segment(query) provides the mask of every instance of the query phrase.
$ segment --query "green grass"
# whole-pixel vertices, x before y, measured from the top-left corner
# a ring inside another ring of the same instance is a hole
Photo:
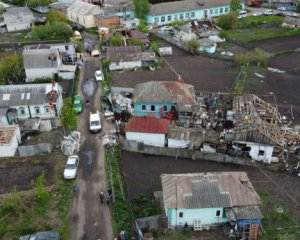
[[[283,37],[300,34],[300,29],[296,30],[281,27],[279,28],[260,28],[248,29],[234,30],[228,31],[228,37],[234,39],[240,40],[242,41],[249,42],[257,40],[264,40],[279,37]]]
[[[89,28],[85,30],[86,33],[98,35],[98,31],[97,27],[91,27],[93,28]]]
[[[269,15],[271,16],[251,16],[244,18],[239,19],[237,24],[237,28],[241,28],[246,27],[246,28],[251,27],[258,27],[260,24],[268,22],[269,23],[277,23],[281,24],[282,23],[284,18],[279,16],[273,15]]]
[[[140,195],[140,196],[135,197],[132,201],[132,205],[133,213],[135,218],[141,218],[159,214],[158,208],[155,201],[154,197],[148,197]]]

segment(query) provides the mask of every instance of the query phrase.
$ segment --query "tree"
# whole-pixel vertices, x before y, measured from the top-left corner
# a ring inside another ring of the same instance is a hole
[[[155,42],[151,42],[153,43],[150,43],[152,50],[153,51],[156,53],[158,53],[158,49],[159,49],[156,43]]]
[[[197,52],[200,46],[200,42],[194,38],[191,38],[193,39],[187,41],[187,45],[189,50],[190,50],[193,55],[195,55]]]
[[[242,53],[236,54],[234,60],[236,64],[241,65],[247,65],[251,63],[257,63],[258,67],[259,66],[262,64],[264,66],[266,66],[270,57],[270,54],[263,50],[259,48],[255,48],[254,50],[244,53]]]
[[[27,0],[27,5],[30,7],[43,6],[47,6],[49,5],[49,1],[47,0]]]
[[[129,42],[130,45],[135,46],[141,46],[141,47],[143,51],[145,49],[145,45],[143,41],[140,39],[131,39]]]
[[[52,23],[57,22],[61,22],[68,23],[68,19],[62,14],[56,11],[52,10],[50,10],[47,14],[47,18],[48,22]]]
[[[31,183],[33,187],[35,192],[35,196],[38,202],[42,203],[50,196],[49,192],[45,187],[46,182],[45,175],[45,171],[42,171],[42,173],[36,180],[32,180]]]
[[[48,23],[45,25],[38,26],[32,29],[32,35],[40,40],[50,40],[57,39],[61,40],[62,39],[69,40],[73,33],[71,26],[63,22],[61,22],[57,21],[52,23]]]
[[[71,131],[76,129],[77,127],[77,116],[75,111],[73,107],[72,100],[71,98],[67,98],[64,100],[64,104],[61,115],[61,122],[68,131]]]
[[[0,77],[1,79],[6,81],[21,82],[24,78],[25,76],[23,66],[23,61],[21,56],[16,54],[10,54],[0,58]]]
[[[110,46],[122,46],[123,42],[123,38],[121,34],[117,33],[111,37],[110,42]]]
[[[147,25],[144,19],[141,19],[139,25],[135,28],[138,30],[144,33],[148,33],[148,30]]]
[[[231,0],[230,5],[230,9],[231,11],[235,11],[235,12],[241,9],[241,1],[239,0]]]
[[[231,12],[225,15],[222,15],[218,17],[217,22],[220,27],[227,30],[233,29],[236,24],[238,19],[237,20],[237,16],[236,12]]]
[[[300,13],[300,2],[298,1],[296,9],[296,12]]]
[[[134,0],[134,8],[135,16],[140,19],[143,19],[144,20],[150,9],[150,5],[148,0]]]

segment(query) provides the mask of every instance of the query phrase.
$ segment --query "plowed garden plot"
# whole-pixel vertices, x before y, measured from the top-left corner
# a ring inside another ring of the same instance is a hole
[[[182,50],[172,45],[173,52],[172,56],[164,57],[167,61],[181,76],[184,82],[193,85],[197,91],[228,91],[231,84],[235,77],[237,70],[233,62],[199,56],[193,56]],[[177,75],[173,72],[167,64],[163,62],[162,69],[155,71],[136,71],[114,72],[112,85],[115,87],[123,87],[134,88],[136,84],[151,81],[174,81],[178,79]],[[159,44],[162,46],[172,46],[166,42]]]
[[[268,51],[272,52],[276,52],[300,48],[300,35],[294,35],[292,36],[275,38],[264,40],[252,41],[251,44],[256,47],[261,48]]]
[[[262,191],[275,196],[283,200],[290,208],[295,216],[297,216],[300,220],[300,189],[295,186],[299,186],[300,178],[298,177],[281,173],[275,173],[267,170],[261,171],[256,167],[236,165],[232,164],[224,164],[207,161],[196,161],[187,159],[170,157],[145,155],[137,153],[122,151],[122,166],[125,177],[126,184],[129,197],[132,198],[139,195],[153,196],[153,191],[161,191],[161,186],[160,175],[164,173],[184,173],[207,172],[234,171],[246,171],[256,191]]]
[[[286,71],[290,73],[297,74],[300,78],[300,53],[290,53],[292,54],[287,54],[278,56],[271,58],[268,65],[269,65],[269,67],[275,68]]]

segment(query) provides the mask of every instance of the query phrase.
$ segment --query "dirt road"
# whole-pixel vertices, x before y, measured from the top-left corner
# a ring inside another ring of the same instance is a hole
[[[87,99],[89,99],[90,103],[89,105],[85,104],[83,113],[79,114],[78,124],[78,128],[82,135],[81,145],[81,149],[79,154],[80,158],[80,163],[78,175],[76,180],[80,188],[79,194],[74,196],[71,214],[72,219],[71,234],[71,240],[108,240],[113,239],[112,232],[110,212],[108,206],[101,204],[99,196],[100,191],[107,189],[104,168],[104,150],[101,141],[101,137],[108,126],[102,122],[102,133],[90,134],[88,127],[88,120],[90,111],[94,112],[100,109],[100,88],[96,82],[92,79],[96,69],[99,69],[99,59],[98,59],[87,56],[84,59],[84,65],[81,70],[79,93],[83,98],[84,104]]]

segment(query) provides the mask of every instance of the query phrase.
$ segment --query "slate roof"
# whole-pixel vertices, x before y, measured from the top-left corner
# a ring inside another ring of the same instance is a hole
[[[160,118],[151,116],[144,117],[142,116],[136,116],[130,120],[125,129],[125,132],[130,132],[149,133],[157,133],[166,134],[168,131],[169,122],[165,119]]]
[[[51,48],[50,49],[48,45],[43,45],[44,47],[37,49],[24,49],[23,52],[23,61],[24,67],[25,69],[36,68],[51,68],[57,66],[57,59],[52,61],[48,58],[53,55],[58,57],[58,51],[57,49],[53,47]]]
[[[68,8],[68,12],[77,13],[75,14],[84,15],[88,15],[93,14],[93,9],[95,8],[100,9],[100,7],[99,6],[84,2],[80,1],[74,1]]]
[[[141,32],[137,30],[130,30],[130,34],[132,39],[139,39],[143,41],[144,43],[148,43],[149,41],[148,37],[142,32]]]
[[[108,47],[107,50],[107,57],[110,61],[114,62],[118,62],[137,61],[141,61],[141,53],[142,51],[141,46],[122,46],[118,47]]]
[[[11,85],[6,85],[0,86],[0,107],[22,106],[23,105],[40,105],[42,104],[51,102],[48,95],[49,93],[52,89],[52,85],[49,83],[47,84],[33,84]],[[56,82],[56,87],[54,88],[57,92],[59,87],[60,88],[61,88],[59,84],[57,83]],[[56,101],[51,101],[54,102]]]
[[[235,207],[233,208],[235,213],[236,219],[261,219],[263,217],[261,212],[258,206],[247,206],[245,207]]]
[[[156,4],[151,6],[149,13],[149,15],[154,16],[162,15],[171,13],[184,12],[194,11],[200,9],[206,9],[214,7],[223,6],[229,6],[230,4],[230,0],[186,0],[182,1],[168,2]]]
[[[134,9],[134,5],[133,0],[108,0],[107,2],[106,0],[107,7],[105,9],[106,12],[112,13],[116,13],[123,12],[124,9],[126,9],[126,11],[133,11]]]
[[[6,23],[8,24],[12,23],[14,24],[17,22],[21,22],[28,21],[31,17],[33,21],[33,14],[28,7],[9,7],[11,8],[6,8],[6,12],[3,15],[4,18]]]
[[[293,25],[297,25],[295,26],[300,27],[300,19],[292,17],[286,16],[284,19],[284,23],[286,24]]]
[[[226,207],[249,206],[255,206],[261,204],[260,198],[254,189],[246,173],[244,172],[217,172],[213,173],[201,173],[179,174],[162,174],[161,177],[163,193],[165,208],[184,208],[188,209],[203,208]]]
[[[171,81],[150,81],[152,82],[142,83],[136,85],[133,98],[135,102],[168,102],[172,103],[172,102],[180,104],[192,104],[192,105],[196,103],[194,87],[192,85],[179,82]]]

